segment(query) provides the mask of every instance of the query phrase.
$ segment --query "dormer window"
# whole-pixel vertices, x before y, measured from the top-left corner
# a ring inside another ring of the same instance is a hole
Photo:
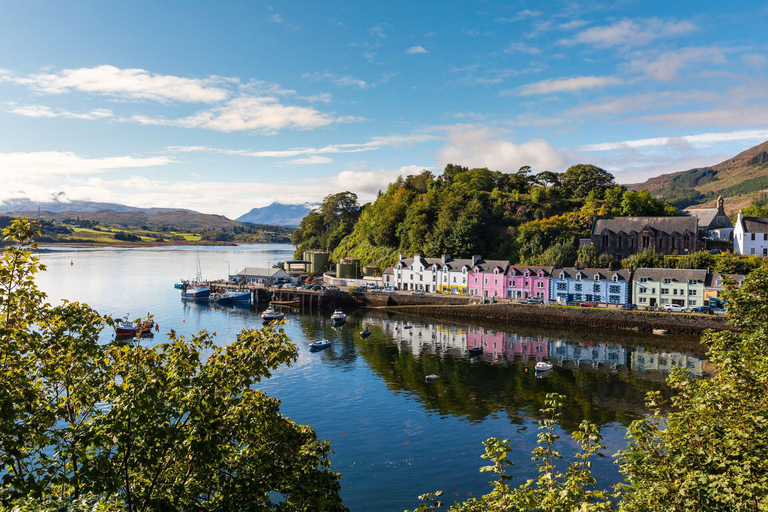
[[[599,274],[595,274],[594,276],[594,280],[597,281],[601,280],[600,279],[600,275]]]
[[[538,275],[539,279],[540,278],[544,277],[544,272],[541,270],[540,270],[537,275]]]
[[[695,285],[699,282],[697,280],[693,279],[692,279],[688,281],[688,284],[691,285]]]
[[[618,274],[614,274],[612,278],[613,281],[616,282],[620,279],[617,278],[619,277]]]
[[[581,280],[581,273],[577,273],[576,276],[576,280]]]
[[[499,269],[497,268],[495,269],[494,270],[494,274],[497,275],[499,274]]]
[[[560,279],[565,279],[565,275],[564,272],[561,272],[559,276]]]
[[[402,269],[402,264],[399,263],[397,266],[397,269],[400,270]]]
[[[530,276],[530,273],[527,269],[524,273],[524,277],[527,278],[531,277]]]
[[[663,280],[664,284],[671,284],[672,280],[673,279],[667,278]]]

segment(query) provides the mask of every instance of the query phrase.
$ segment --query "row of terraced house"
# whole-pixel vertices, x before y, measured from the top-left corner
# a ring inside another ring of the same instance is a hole
[[[397,264],[385,270],[382,277],[384,286],[395,289],[470,296],[488,299],[524,300],[537,299],[545,303],[593,302],[613,305],[636,304],[641,307],[658,307],[668,303],[690,308],[707,305],[711,298],[718,299],[728,277],[739,285],[745,276],[710,274],[707,270],[639,268],[633,273],[629,269],[613,270],[604,268],[550,267],[513,265],[504,260],[485,260],[480,256],[464,259],[455,259],[448,255],[435,259],[416,254],[411,258],[400,256]]]

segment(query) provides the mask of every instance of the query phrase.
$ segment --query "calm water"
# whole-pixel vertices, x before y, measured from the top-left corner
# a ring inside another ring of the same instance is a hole
[[[611,455],[624,446],[625,426],[643,412],[643,396],[649,390],[664,390],[664,378],[672,366],[683,366],[696,375],[706,375],[710,367],[696,344],[686,340],[523,328],[501,324],[490,325],[427,321],[389,314],[354,312],[345,326],[334,330],[320,314],[302,314],[288,312],[285,331],[300,348],[298,362],[258,386],[283,401],[283,413],[295,421],[313,425],[319,437],[332,441],[332,468],[342,474],[343,498],[353,511],[375,510],[396,511],[416,507],[418,494],[439,489],[446,491],[446,503],[487,492],[489,476],[480,473],[482,441],[492,436],[512,439],[515,483],[536,476],[530,453],[535,444],[537,415],[547,392],[557,392],[568,396],[563,421],[564,435],[585,418],[600,424],[608,456],[594,463],[599,481],[607,487],[620,479]],[[172,284],[180,278],[194,277],[197,256],[193,248],[116,249],[58,251],[40,256],[49,269],[38,280],[52,303],[63,298],[85,302],[101,312],[118,317],[130,314],[132,318],[151,312],[164,332],[172,328],[186,336],[204,329],[215,332],[220,343],[229,343],[242,328],[262,325],[256,309],[212,306],[182,302]],[[261,245],[199,249],[204,278],[222,278],[247,266],[262,266],[293,257],[291,245]],[[316,354],[306,350],[309,343],[324,336],[334,342],[332,348]],[[536,360],[550,359],[556,367],[539,379],[532,370]],[[468,358],[467,348],[483,346],[486,352],[480,357]],[[357,336],[364,324],[372,327],[374,334],[364,341]],[[424,377],[430,373],[442,376],[437,382],[426,384]],[[574,448],[570,440],[560,447],[567,457]],[[105,341],[113,334],[104,332]]]

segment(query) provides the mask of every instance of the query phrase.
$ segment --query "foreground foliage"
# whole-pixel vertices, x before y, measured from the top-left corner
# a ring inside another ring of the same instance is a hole
[[[539,476],[513,488],[508,483],[511,479],[507,455],[511,450],[510,441],[492,438],[485,442],[485,456],[494,463],[480,469],[497,475],[489,494],[453,505],[450,510],[455,512],[498,511],[600,511],[617,509],[622,512],[713,511],[731,512],[768,511],[768,268],[762,267],[751,272],[739,289],[730,288],[726,293],[730,322],[736,331],[708,332],[701,341],[709,347],[709,359],[716,367],[715,376],[697,380],[678,367],[667,380],[674,394],[670,403],[663,403],[658,392],[648,393],[649,415],[632,423],[627,431],[628,447],[616,455],[624,481],[611,493],[599,489],[591,473],[590,461],[602,448],[597,426],[585,421],[572,436],[580,450],[564,472],[560,470],[559,454],[554,447],[559,438],[555,429],[562,396],[549,394],[533,459],[539,463]],[[420,496],[423,502],[416,511],[433,510],[442,506],[439,492]]]
[[[0,263],[0,473],[0,510],[96,510],[100,511],[199,510],[345,510],[339,495],[339,475],[329,470],[329,444],[317,439],[311,427],[296,424],[280,414],[279,402],[252,387],[279,366],[295,361],[295,348],[281,330],[244,331],[240,339],[224,347],[213,344],[213,335],[205,332],[186,340],[171,331],[168,340],[149,347],[139,342],[98,344],[99,333],[113,322],[84,304],[70,303],[52,307],[35,285],[33,276],[44,268],[26,247],[36,232],[34,225],[20,220],[2,232],[6,240],[17,243],[4,251]]]

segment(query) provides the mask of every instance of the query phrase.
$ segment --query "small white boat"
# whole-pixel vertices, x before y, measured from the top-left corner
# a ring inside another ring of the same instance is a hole
[[[268,308],[261,316],[264,322],[269,322],[277,320],[282,320],[286,316],[280,312],[276,312],[273,308]]]
[[[432,374],[425,376],[425,380],[428,382],[433,382],[440,379],[440,376],[438,375]]]
[[[325,349],[331,346],[331,342],[327,340],[322,340],[316,342],[310,343],[310,350],[313,351],[317,351]]]
[[[540,371],[548,371],[552,369],[553,365],[550,363],[542,361],[536,363],[535,367],[535,371],[539,372]]]
[[[336,309],[330,318],[332,324],[336,325],[340,325],[346,322],[347,317],[340,309]]]
[[[652,332],[656,335],[665,335],[669,332],[665,329],[653,329]]]

